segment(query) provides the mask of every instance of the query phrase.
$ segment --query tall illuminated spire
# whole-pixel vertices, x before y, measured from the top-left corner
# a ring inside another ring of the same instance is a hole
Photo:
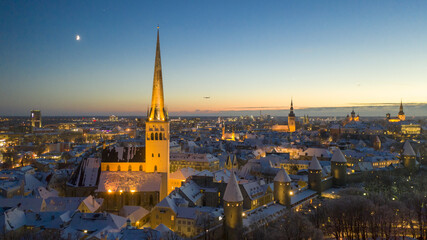
[[[153,82],[152,100],[151,105],[148,116],[148,121],[167,121],[167,114],[164,105],[163,87],[162,72],[160,50],[159,31],[159,27],[157,27],[157,42],[156,51],[155,64]]]

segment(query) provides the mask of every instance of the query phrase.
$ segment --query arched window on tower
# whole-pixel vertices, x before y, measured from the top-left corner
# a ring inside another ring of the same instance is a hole
[[[139,167],[139,171],[143,171],[143,166],[141,164]]]
[[[157,172],[157,165],[154,166],[154,171]]]
[[[106,167],[106,171],[110,171],[110,168],[108,164]]]
[[[154,133],[151,133],[151,140],[154,140]]]
[[[162,133],[159,133],[159,140],[162,140]]]
[[[158,133],[155,133],[155,140],[158,140]]]

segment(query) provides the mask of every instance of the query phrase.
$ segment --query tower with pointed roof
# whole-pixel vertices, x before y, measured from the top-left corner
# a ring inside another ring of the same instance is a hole
[[[285,169],[282,167],[277,174],[274,179],[274,197],[275,201],[285,206],[289,209],[290,209],[291,205],[291,180]]]
[[[406,117],[404,112],[403,111],[403,102],[401,101],[400,107],[398,115],[398,117],[401,121],[405,121]]]
[[[308,183],[309,189],[313,190],[319,193],[319,195],[322,191],[322,168],[316,156],[314,154],[313,157],[310,163],[308,170],[309,171],[308,178]]]
[[[416,164],[416,154],[408,140],[404,143],[402,157],[404,167],[409,170],[413,170],[415,168]]]
[[[146,148],[145,146],[146,157],[145,172],[157,172],[162,173],[162,181],[160,195],[160,200],[167,196],[169,190],[168,186],[169,174],[169,134],[170,125],[168,115],[164,105],[163,84],[160,50],[159,29],[157,27],[157,40],[155,61],[153,82],[152,97],[151,105],[148,111],[146,122]]]
[[[346,185],[347,171],[347,161],[341,150],[337,148],[334,152],[332,157],[331,160],[331,173],[333,178],[333,182],[335,186],[344,186]]]
[[[232,170],[231,176],[227,185],[223,198],[224,217],[225,239],[240,239],[242,233],[243,225],[243,196],[242,194],[234,172]]]
[[[288,115],[288,131],[292,133],[293,132],[295,132],[296,128],[295,115],[293,109],[294,111],[293,105],[293,101],[291,98],[291,102],[290,113]]]

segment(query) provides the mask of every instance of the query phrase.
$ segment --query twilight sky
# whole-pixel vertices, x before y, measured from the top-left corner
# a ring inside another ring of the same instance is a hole
[[[318,112],[328,115],[343,114],[335,109],[348,113],[351,107],[361,114],[382,116],[390,110],[390,103],[399,103],[401,99],[406,103],[405,112],[409,115],[427,115],[427,1],[191,1],[7,1],[0,1],[0,115],[29,115],[30,109],[40,109],[44,115],[144,115],[150,100],[154,65],[156,26],[160,24],[160,32],[165,100],[171,115],[208,115],[287,109],[276,114],[287,114],[291,96],[297,109],[308,114]],[[396,115],[398,110],[394,105],[391,114]],[[375,105],[375,112],[367,108],[371,105]],[[76,35],[80,35],[80,41],[76,41]]]

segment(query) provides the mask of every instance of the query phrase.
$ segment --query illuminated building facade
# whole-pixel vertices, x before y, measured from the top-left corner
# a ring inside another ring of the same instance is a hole
[[[222,127],[222,133],[221,140],[231,141],[235,141],[236,139],[234,128],[233,126],[232,131],[231,133],[226,133],[225,129],[225,125],[223,122]]]
[[[170,157],[170,172],[174,172],[180,169],[187,168],[191,168],[200,171],[207,170],[211,171],[215,171],[219,169],[219,159],[216,157],[210,154],[187,153],[173,153]]]

